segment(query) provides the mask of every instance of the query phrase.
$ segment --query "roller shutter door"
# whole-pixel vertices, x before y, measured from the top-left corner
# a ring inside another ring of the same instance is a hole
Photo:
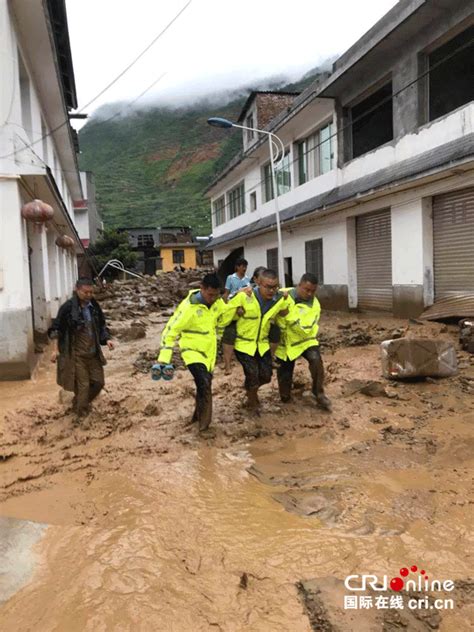
[[[392,311],[393,304],[391,245],[391,213],[389,209],[356,217],[357,268],[358,300],[358,307],[367,310],[375,310]]]
[[[457,294],[474,294],[474,188],[469,188],[433,197],[433,236],[434,258],[434,279],[435,299],[445,298]]]

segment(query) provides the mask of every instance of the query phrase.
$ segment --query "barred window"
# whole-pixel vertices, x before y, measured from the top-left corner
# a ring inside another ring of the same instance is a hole
[[[278,269],[278,248],[267,249],[267,268],[268,268],[276,272]]]
[[[243,182],[228,192],[229,218],[232,219],[244,213],[245,211],[244,184]]]
[[[216,226],[223,224],[226,220],[225,198],[226,197],[222,196],[213,202],[213,209],[214,213],[215,225]]]
[[[305,242],[306,271],[316,275],[320,284],[324,284],[323,265],[323,240],[321,238]]]

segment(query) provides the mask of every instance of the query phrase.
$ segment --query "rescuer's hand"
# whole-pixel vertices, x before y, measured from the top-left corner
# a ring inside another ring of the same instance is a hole
[[[107,340],[106,344],[109,349],[109,350],[113,350],[115,347],[115,343],[111,340]]]
[[[245,286],[247,287],[240,288],[238,291],[238,293],[241,292],[245,293],[247,296],[251,296],[252,294],[252,287],[250,286]]]

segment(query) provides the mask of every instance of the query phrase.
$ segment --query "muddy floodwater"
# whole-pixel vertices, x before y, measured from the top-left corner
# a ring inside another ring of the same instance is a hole
[[[332,414],[316,410],[308,392],[309,380],[304,363],[297,366],[293,403],[279,404],[275,382],[263,388],[263,415],[250,419],[243,407],[240,366],[228,377],[218,367],[214,379],[215,417],[211,432],[204,438],[184,425],[193,410],[193,382],[186,371],[180,371],[172,383],[153,383],[136,361],[155,351],[161,323],[148,318],[146,338],[122,344],[109,357],[107,385],[86,425],[76,426],[68,410],[68,395],[59,396],[46,353],[34,381],[0,385],[0,630],[10,632],[204,631],[309,632],[313,630],[439,630],[453,632],[469,630],[474,617],[472,576],[474,364],[468,354],[460,353],[460,374],[450,379],[401,384],[386,383],[381,376],[377,343],[399,327],[407,333],[443,336],[455,341],[455,328],[386,319],[333,314],[324,316],[327,392],[333,401]],[[342,608],[345,577],[352,574],[397,577],[401,568],[415,565],[433,579],[454,581],[455,591],[439,595],[452,598],[455,607],[411,614],[402,611],[376,614],[375,609],[353,616]],[[374,380],[383,385],[372,398],[350,388],[353,380]]]

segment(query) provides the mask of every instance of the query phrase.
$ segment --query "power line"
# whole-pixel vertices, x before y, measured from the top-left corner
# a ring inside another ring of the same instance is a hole
[[[115,77],[112,81],[87,103],[76,112],[80,113],[91,105],[132,68],[138,61],[168,30],[173,24],[189,6],[193,0],[189,0],[182,8],[139,54],[130,64]],[[14,151],[8,154],[0,156],[0,159],[5,159],[14,155],[19,151],[23,151],[48,137],[69,123],[69,118],[66,118],[61,124],[51,130],[40,138],[34,141],[22,149]]]

